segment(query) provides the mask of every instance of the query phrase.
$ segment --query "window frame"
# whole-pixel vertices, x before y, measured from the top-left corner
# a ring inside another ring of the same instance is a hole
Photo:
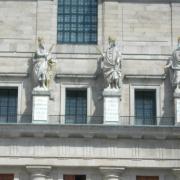
[[[145,85],[134,84],[130,85],[130,116],[135,117],[135,90],[154,90],[156,94],[156,117],[159,117],[160,117],[161,113],[161,107],[160,109],[161,105],[160,102],[161,98],[160,85]],[[132,125],[136,125],[135,122],[135,118],[131,118],[131,120],[130,124]],[[159,125],[160,121],[159,118],[156,121],[156,125]]]
[[[0,114],[0,118],[1,116],[3,120],[5,117],[6,121],[7,122],[1,122],[1,121],[0,119],[0,123],[17,123],[18,117],[17,111],[18,101],[18,88],[12,87],[14,88],[8,88],[2,87],[4,88],[0,88],[0,96],[2,92],[3,93],[2,91],[1,93],[1,90],[5,90],[5,96],[7,99],[6,105],[2,105],[2,107],[0,104],[0,109],[4,108],[6,109],[6,113],[3,115],[1,112]],[[13,106],[8,102],[10,101],[12,96],[11,95],[12,91],[16,92],[16,94],[12,97],[16,97],[16,104],[17,105]],[[13,107],[17,108],[15,110],[14,108],[14,113],[16,113],[12,116],[15,116],[15,121],[11,121],[10,119],[11,119],[9,115],[9,114],[13,112],[10,109]],[[3,100],[3,95],[2,98]],[[4,110],[3,111],[4,113]]]
[[[91,40],[90,40],[86,42],[85,39],[85,35],[83,35],[83,41],[84,42],[78,42],[77,38],[77,34],[76,37],[76,41],[74,42],[70,41],[68,42],[64,42],[60,40],[60,37],[58,40],[58,32],[60,32],[59,28],[58,30],[58,26],[60,23],[58,21],[59,16],[60,18],[59,7],[60,7],[59,4],[59,0],[57,0],[57,28],[56,33],[57,31],[57,36],[56,40],[57,44],[68,45],[97,45],[99,41],[99,33],[100,35],[99,31],[100,33],[99,26],[99,19],[100,21],[99,14],[100,16],[99,11],[99,5],[101,1],[102,0],[97,0],[96,15],[96,41],[94,42]],[[70,32],[69,38],[71,36],[71,32],[72,32],[70,28],[69,32]],[[75,32],[78,33],[80,33],[80,31],[77,31],[77,28]],[[85,33],[84,27],[83,29],[83,34]],[[71,12],[69,15],[72,16]],[[76,14],[77,16],[79,15],[77,14]],[[92,28],[88,29],[91,30],[91,29]],[[78,23],[77,21],[76,24]],[[73,23],[68,23],[71,24]],[[70,6],[72,6],[71,4]],[[83,6],[85,6],[84,4]],[[91,13],[90,15],[92,15]],[[91,33],[93,33],[92,31]]]
[[[78,89],[66,88],[66,92],[64,93],[66,93],[66,97],[64,98],[66,98],[65,103],[65,124],[83,124],[87,124],[87,88],[83,89]],[[76,105],[74,106],[76,111],[75,114],[71,114],[70,112],[70,114],[66,114],[67,108],[66,110],[67,106],[67,96],[68,98],[67,93],[68,91],[75,92],[78,94],[80,93],[78,92],[82,92],[84,91],[86,95],[85,98],[86,96],[86,104],[85,108],[86,112],[84,110],[85,116],[84,114],[85,121],[83,121],[79,123],[77,121],[77,117],[79,116],[80,118],[83,114],[84,113],[80,114],[77,114],[77,110],[78,108],[77,101],[78,103],[77,98],[80,96],[74,96],[76,100]],[[66,122],[66,118],[67,116],[71,116],[74,117],[74,121],[75,122],[71,123]]]
[[[87,90],[87,117],[91,115],[91,96],[92,98],[91,90],[91,86],[90,88],[89,84],[76,84],[62,83],[60,86],[60,107],[61,123],[64,124],[65,124],[65,114],[66,98],[66,89],[82,90],[85,89]],[[90,118],[87,118],[87,124],[91,123],[89,121]]]
[[[0,89],[4,88],[4,89],[8,88],[6,89],[16,88],[17,90],[17,115],[20,115],[21,113],[21,107],[22,103],[21,102],[22,93],[21,89],[22,91],[22,85],[23,87],[22,83],[10,82],[0,82]],[[19,123],[21,118],[18,117],[17,119],[17,123]]]
[[[153,89],[135,89],[134,93],[135,93],[135,116],[136,116],[135,120],[135,125],[156,125],[157,123],[157,121],[156,116],[157,118],[156,111],[156,91]],[[148,93],[149,91],[149,98],[150,96],[154,98],[150,99],[153,100],[153,106],[155,106],[151,109],[151,113],[152,112],[155,114],[151,117],[150,115],[151,120],[153,120],[150,124],[146,122],[147,115],[143,113],[145,113],[146,112],[144,102],[144,100],[148,100],[144,97],[146,97],[145,94],[148,95],[145,93]],[[136,111],[137,110],[136,103],[137,98],[136,100],[136,98],[140,96],[136,93],[140,92],[142,93],[140,97],[141,97],[141,100],[143,97],[143,108],[142,106],[141,111],[143,114],[142,118],[140,115],[139,117],[140,119],[144,119],[143,120],[142,124],[138,124],[137,121],[136,117],[137,119],[138,117],[136,115],[137,112]]]

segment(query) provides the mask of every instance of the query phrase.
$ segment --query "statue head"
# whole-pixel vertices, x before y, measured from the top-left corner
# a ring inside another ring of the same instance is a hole
[[[114,39],[110,37],[108,39],[109,45],[110,47],[114,47],[115,45],[115,39]]]

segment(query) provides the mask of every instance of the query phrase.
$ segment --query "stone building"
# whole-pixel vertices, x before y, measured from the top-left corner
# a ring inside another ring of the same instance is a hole
[[[178,126],[180,121],[179,64],[179,50],[177,40],[180,35],[180,0],[175,0],[0,0],[0,134],[0,180],[122,180],[171,180],[180,179],[180,130]],[[119,60],[115,58],[116,65],[106,60],[112,59],[112,53],[118,53]],[[56,59],[52,72],[47,74],[48,69],[52,63],[52,59]],[[109,46],[108,39],[114,44]],[[44,42],[40,43],[43,37]]]

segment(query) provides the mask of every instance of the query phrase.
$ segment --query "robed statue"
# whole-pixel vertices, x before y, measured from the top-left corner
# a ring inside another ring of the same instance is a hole
[[[53,48],[53,45],[48,51],[45,47],[43,38],[38,37],[38,47],[33,58],[33,67],[34,77],[38,84],[36,88],[40,88],[46,90],[48,89],[50,81],[53,77],[53,68],[56,62],[55,58],[53,57],[51,52]]]
[[[103,71],[104,77],[108,88],[113,88],[120,89],[122,84],[122,78],[121,67],[122,55],[119,46],[116,45],[115,40],[109,37],[109,43],[108,47],[105,52],[106,53],[103,53],[98,49],[102,56],[101,57],[101,67]]]
[[[167,68],[168,67],[170,71],[170,77],[172,84],[175,88],[175,92],[178,93],[180,93],[180,36],[178,39],[178,44],[177,48],[173,51],[172,55],[169,60],[168,64],[165,67]]]

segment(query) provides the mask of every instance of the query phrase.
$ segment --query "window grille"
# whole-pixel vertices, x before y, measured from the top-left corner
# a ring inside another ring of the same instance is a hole
[[[156,123],[156,94],[155,90],[147,90],[141,91],[143,90],[136,90],[135,93],[135,108],[136,122],[135,120],[136,125],[155,125]]]
[[[96,44],[97,42],[97,0],[58,0],[58,7],[57,28],[57,39],[58,43],[77,44]]]
[[[16,123],[17,121],[17,89],[0,89],[0,123]]]
[[[67,90],[66,93],[66,99],[65,122],[67,124],[83,124],[87,123],[87,91],[85,90]]]

